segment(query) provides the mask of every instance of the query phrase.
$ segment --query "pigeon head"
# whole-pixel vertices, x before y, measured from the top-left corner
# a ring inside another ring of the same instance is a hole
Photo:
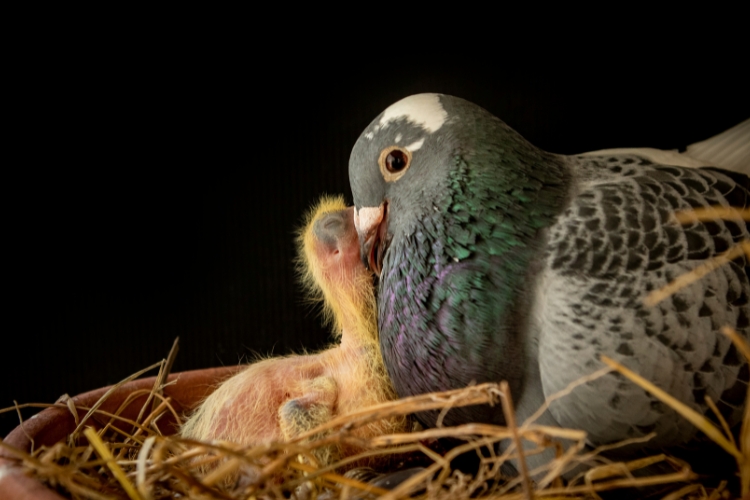
[[[361,258],[372,270],[380,274],[385,253],[394,234],[411,234],[416,224],[430,211],[437,211],[439,198],[451,191],[451,173],[469,164],[476,174],[482,175],[482,168],[503,168],[503,161],[497,162],[498,157],[507,162],[509,189],[512,189],[512,172],[518,171],[517,162],[531,166],[538,162],[536,158],[542,153],[500,120],[479,106],[459,98],[440,94],[427,93],[409,96],[391,105],[370,123],[356,142],[350,157],[349,173],[355,208],[354,218],[361,245]],[[482,162],[482,158],[489,158],[493,161]]]

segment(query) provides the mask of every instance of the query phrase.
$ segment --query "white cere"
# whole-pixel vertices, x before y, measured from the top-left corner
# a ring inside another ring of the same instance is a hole
[[[361,236],[379,224],[382,219],[383,214],[380,207],[362,207],[358,210],[354,210],[354,221],[355,227],[359,235]]]

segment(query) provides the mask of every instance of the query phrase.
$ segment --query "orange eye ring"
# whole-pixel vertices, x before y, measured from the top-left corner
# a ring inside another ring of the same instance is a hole
[[[386,148],[381,151],[378,161],[381,173],[386,182],[394,182],[403,176],[409,168],[411,164],[412,156],[411,152],[404,148],[394,145]]]

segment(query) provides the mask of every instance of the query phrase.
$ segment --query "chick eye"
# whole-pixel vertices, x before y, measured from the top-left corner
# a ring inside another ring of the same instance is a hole
[[[381,173],[387,182],[392,182],[400,178],[409,168],[411,161],[411,152],[398,146],[391,146],[381,151],[379,162]]]

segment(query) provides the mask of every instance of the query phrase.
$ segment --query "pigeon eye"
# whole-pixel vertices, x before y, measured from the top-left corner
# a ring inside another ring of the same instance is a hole
[[[385,161],[386,169],[390,172],[394,173],[402,170],[406,167],[408,159],[402,151],[398,150],[392,150],[386,157]]]
[[[392,182],[397,180],[406,173],[411,163],[411,152],[398,146],[391,146],[382,150],[379,159],[379,164],[381,173],[387,182]]]

